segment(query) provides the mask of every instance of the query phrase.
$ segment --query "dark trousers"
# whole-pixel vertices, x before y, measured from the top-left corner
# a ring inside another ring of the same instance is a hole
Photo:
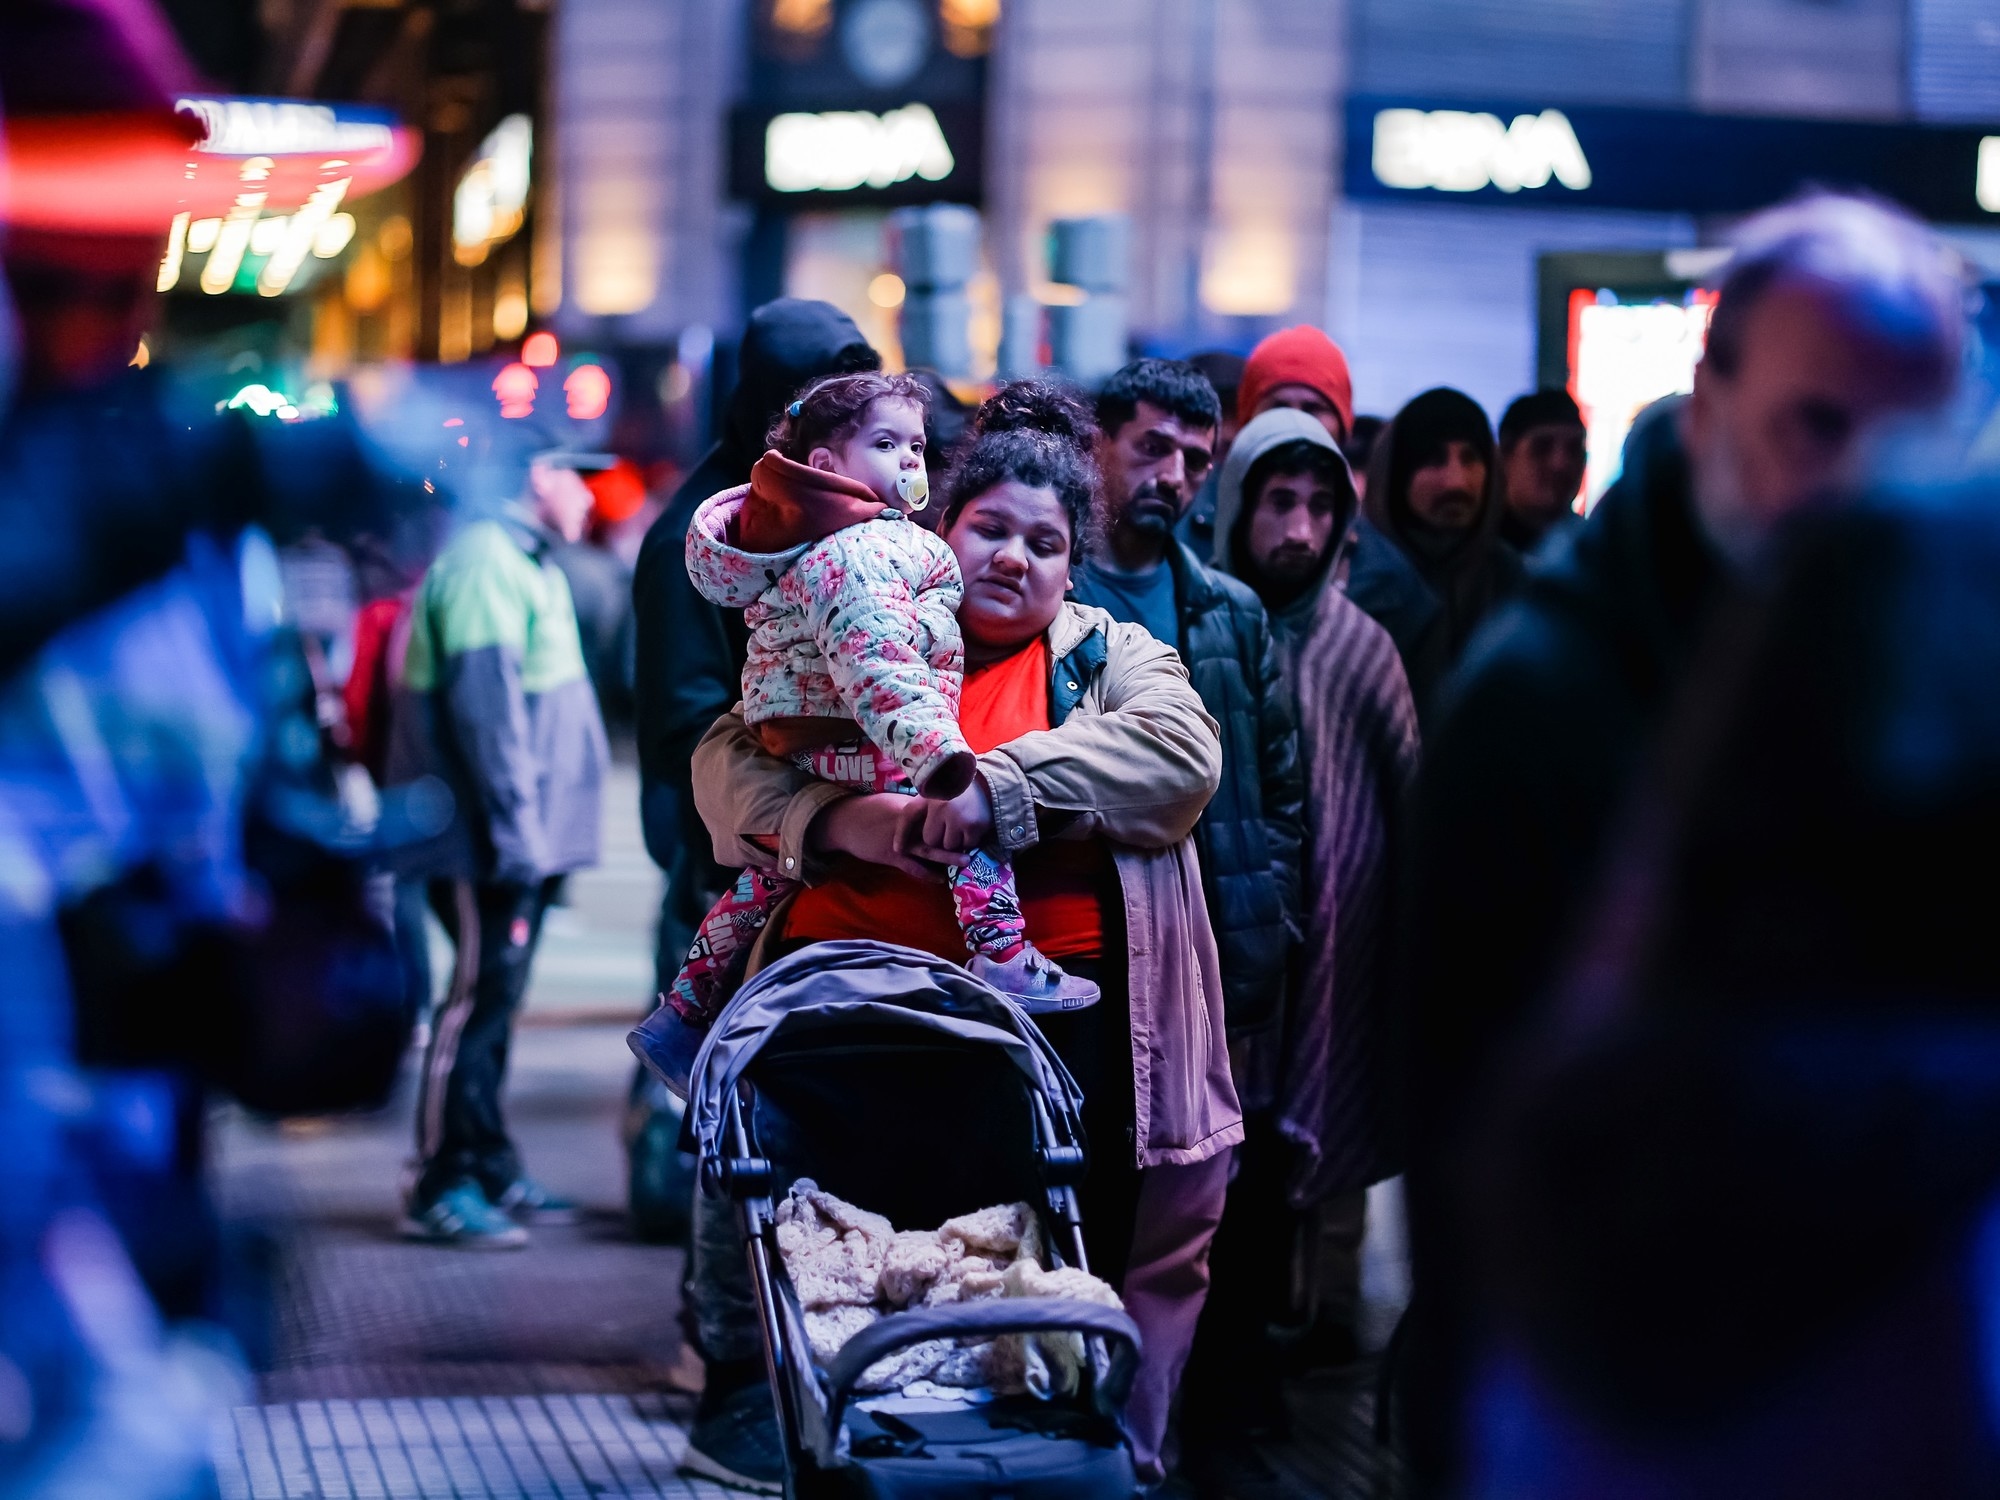
[[[457,950],[450,987],[436,1013],[424,1064],[416,1120],[420,1172],[413,1200],[419,1209],[460,1180],[475,1181],[495,1199],[521,1175],[520,1159],[506,1131],[501,1105],[513,1021],[527,985],[544,912],[559,883],[553,879],[532,885],[440,881],[430,883],[430,902]]]
[[[1267,1113],[1246,1119],[1246,1141],[1238,1150],[1235,1174],[1228,1187],[1225,1210],[1210,1250],[1211,1285],[1183,1383],[1183,1431],[1190,1443],[1253,1434],[1283,1426],[1279,1354],[1270,1333],[1272,1325],[1286,1321],[1291,1310],[1293,1260],[1300,1215],[1289,1205],[1285,1191],[1286,1146]]]

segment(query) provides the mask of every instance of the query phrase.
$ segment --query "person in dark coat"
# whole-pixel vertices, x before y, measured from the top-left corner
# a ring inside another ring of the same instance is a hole
[[[1139,626],[1179,650],[1205,707],[1222,728],[1223,783],[1195,829],[1196,847],[1220,954],[1227,1023],[1234,1039],[1264,1033],[1281,1022],[1290,951],[1297,938],[1302,784],[1296,729],[1265,610],[1249,587],[1201,564],[1172,533],[1209,469],[1220,418],[1219,402],[1205,378],[1183,362],[1143,358],[1114,374],[1097,396],[1097,450],[1106,538],[1102,557],[1083,562],[1074,572],[1072,597]]]
[[[1706,637],[1613,850],[1581,963],[1566,966],[1537,1037],[1507,1067],[1504,1088],[1478,1124],[1483,1169],[1470,1217],[1490,1322],[1468,1421],[1470,1495],[1700,1495],[1706,1500],[1992,1495],[2000,1481],[2000,1439],[1991,1398],[1994,1228],[2000,1201],[2000,949],[1991,941],[1991,883],[1977,878],[2000,834],[2000,720],[1991,707],[2000,667],[2000,516],[1990,478],[1947,493],[1880,494],[1788,522],[1769,568]]]
[[[1542,388],[1516,398],[1503,413],[1498,431],[1501,486],[1504,505],[1500,536],[1525,557],[1533,553],[1552,532],[1574,526],[1579,518],[1574,508],[1587,469],[1586,426],[1575,399],[1562,388]]]
[[[648,852],[669,876],[659,938],[660,988],[665,989],[685,958],[697,923],[737,873],[713,863],[707,832],[693,806],[689,768],[694,745],[738,699],[747,639],[740,612],[724,610],[699,596],[688,577],[685,556],[686,533],[695,508],[713,493],[748,482],[751,467],[764,452],[766,434],[786,404],[810,381],[827,375],[879,369],[880,357],[845,313],[825,302],[786,298],[762,305],[750,315],[741,346],[737,384],[726,409],[720,438],[678,488],[640,547],[632,583],[635,624],[635,714],[642,789],[642,818]]]
[[[1457,661],[1479,623],[1519,587],[1523,572],[1520,555],[1498,535],[1504,510],[1493,433],[1484,412],[1470,397],[1449,388],[1435,388],[1414,398],[1397,414],[1373,452],[1365,508],[1370,522],[1401,549],[1442,604],[1447,661]]]
[[[1465,1311],[1453,1302],[1463,1274],[1450,1180],[1463,1151],[1466,1114],[1544,989],[1597,874],[1608,828],[1716,605],[1751,565],[1773,524],[1845,481],[1889,421],[1939,407],[1954,389],[1964,335],[1963,286],[1943,249],[1922,225],[1872,202],[1821,194],[1750,221],[1717,304],[1692,397],[1644,413],[1628,441],[1622,473],[1583,525],[1557,543],[1516,600],[1491,622],[1451,683],[1428,741],[1418,800],[1417,871],[1411,907],[1408,1176],[1418,1335],[1410,1405],[1412,1461],[1432,1488],[1449,1484]]]

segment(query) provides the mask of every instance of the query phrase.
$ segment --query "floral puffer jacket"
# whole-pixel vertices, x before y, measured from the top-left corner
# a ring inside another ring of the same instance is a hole
[[[948,763],[970,769],[971,752],[958,727],[964,648],[955,616],[964,590],[955,557],[944,541],[894,510],[780,553],[743,552],[731,539],[750,486],[742,486],[715,494],[696,511],[686,543],[689,573],[699,593],[718,605],[744,609],[749,641],[742,686],[744,719],[753,727],[793,720],[849,720],[921,790]]]

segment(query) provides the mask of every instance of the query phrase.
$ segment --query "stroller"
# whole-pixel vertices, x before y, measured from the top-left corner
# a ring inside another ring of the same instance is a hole
[[[919,951],[873,941],[819,943],[779,960],[749,982],[718,1017],[695,1063],[686,1112],[706,1193],[733,1198],[742,1217],[793,1500],[821,1497],[1033,1497],[1037,1500],[1126,1500],[1136,1489],[1121,1417],[1139,1357],[1139,1332],[1127,1314],[1110,1307],[1056,1297],[997,1298],[891,1312],[849,1338],[827,1369],[814,1364],[801,1308],[778,1251],[774,1204],[801,1177],[902,1227],[926,1227],[999,1203],[1024,1201],[1035,1207],[1053,1263],[1087,1269],[1075,1189],[1084,1169],[1079,1090],[1031,1019],[960,967]],[[884,1357],[923,1341],[1059,1331],[1084,1337],[1079,1387],[1071,1398],[997,1397],[983,1404],[862,1398],[856,1385]]]

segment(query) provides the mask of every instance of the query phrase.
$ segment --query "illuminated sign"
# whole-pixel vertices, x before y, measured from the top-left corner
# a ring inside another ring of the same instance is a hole
[[[1987,222],[2000,210],[2000,128],[1812,120],[1533,101],[1447,101],[1395,96],[1350,95],[1346,103],[1343,187],[1348,198],[1636,210],[1681,214],[1737,214],[1768,206],[1811,186],[1858,189],[1900,202],[1922,217],[1936,221]]]
[[[460,264],[476,265],[484,261],[490,248],[512,236],[521,228],[530,187],[533,137],[532,123],[525,114],[508,115],[488,134],[458,182],[453,199],[453,254]]]
[[[1624,442],[1637,413],[1659,399],[1691,391],[1715,300],[1713,291],[1695,291],[1682,300],[1622,301],[1609,292],[1575,289],[1570,295],[1569,322],[1573,367],[1570,389],[1584,415],[1586,427],[1586,474],[1581,498],[1585,509],[1592,507],[1620,470]]]
[[[1491,186],[1508,193],[1543,187],[1553,179],[1574,192],[1591,186],[1592,172],[1568,118],[1559,110],[1546,109],[1537,114],[1518,114],[1509,125],[1492,113],[1398,108],[1379,111],[1375,116],[1372,167],[1376,179],[1390,188],[1471,192]]]
[[[239,156],[322,155],[369,155],[392,152],[396,146],[394,119],[381,111],[289,100],[243,98],[183,97],[176,100],[175,110],[200,120],[207,135],[197,148],[204,153]]]
[[[732,119],[730,182],[735,197],[772,200],[816,199],[879,203],[964,202],[977,200],[981,151],[981,121],[978,106],[942,102],[910,102],[879,112],[862,109],[799,110],[739,109]]]
[[[778,192],[847,191],[864,186],[880,189],[915,178],[938,183],[954,172],[956,162],[934,112],[924,104],[911,104],[879,116],[862,110],[779,114],[766,127],[764,172],[767,184]]]

